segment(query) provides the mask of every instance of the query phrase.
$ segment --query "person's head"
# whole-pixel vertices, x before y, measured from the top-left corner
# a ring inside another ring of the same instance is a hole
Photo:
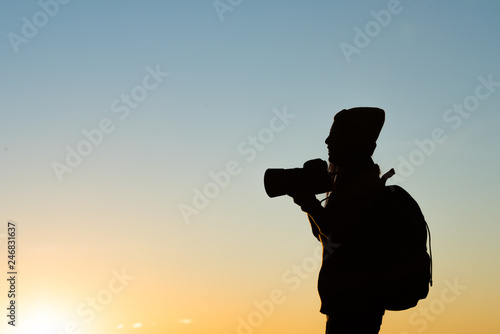
[[[329,134],[325,141],[327,145],[329,153],[329,161],[339,166],[350,164],[365,158],[371,157],[376,147],[376,142],[385,120],[385,113],[383,109],[368,107],[356,107],[358,108],[345,109],[337,113],[334,117],[334,121]]]

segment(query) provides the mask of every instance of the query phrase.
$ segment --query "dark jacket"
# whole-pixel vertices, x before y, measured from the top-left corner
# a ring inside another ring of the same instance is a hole
[[[325,207],[320,206],[319,201],[307,208],[303,208],[309,215],[313,232],[323,245],[323,260],[318,281],[318,289],[322,304],[320,311],[325,314],[330,314],[339,309],[363,310],[367,308],[378,307],[380,303],[379,290],[373,273],[380,255],[380,241],[377,237],[380,215],[374,214],[377,201],[383,193],[384,185],[379,176],[379,167],[371,162],[357,169],[337,174],[332,192]]]

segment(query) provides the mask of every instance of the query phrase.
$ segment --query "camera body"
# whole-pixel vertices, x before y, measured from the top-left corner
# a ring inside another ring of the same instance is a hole
[[[332,181],[330,173],[328,173],[328,165],[326,161],[319,159],[316,159],[305,162],[303,168],[281,169],[267,169],[264,175],[264,184],[267,195],[271,198],[284,195],[305,194],[311,193],[316,194],[324,193],[332,190]]]

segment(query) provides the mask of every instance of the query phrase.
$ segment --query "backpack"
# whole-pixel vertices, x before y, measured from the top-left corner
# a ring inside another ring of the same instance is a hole
[[[375,209],[380,218],[379,222],[383,222],[377,235],[381,240],[381,256],[376,273],[382,297],[384,308],[392,311],[405,310],[416,306],[419,300],[427,297],[429,290],[429,286],[432,286],[432,259],[430,230],[417,203],[408,192],[398,185],[384,186],[383,193]],[[391,170],[382,177],[384,184],[388,177],[393,175],[395,171]],[[427,253],[427,234],[429,238],[429,253]]]

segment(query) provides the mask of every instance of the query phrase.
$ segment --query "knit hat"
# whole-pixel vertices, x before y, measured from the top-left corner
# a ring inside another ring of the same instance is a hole
[[[350,148],[367,152],[371,155],[376,145],[376,141],[382,129],[385,119],[385,111],[379,108],[369,107],[355,107],[357,108],[346,109],[342,110],[335,115],[333,124],[330,133],[335,136],[339,143],[345,142]]]

